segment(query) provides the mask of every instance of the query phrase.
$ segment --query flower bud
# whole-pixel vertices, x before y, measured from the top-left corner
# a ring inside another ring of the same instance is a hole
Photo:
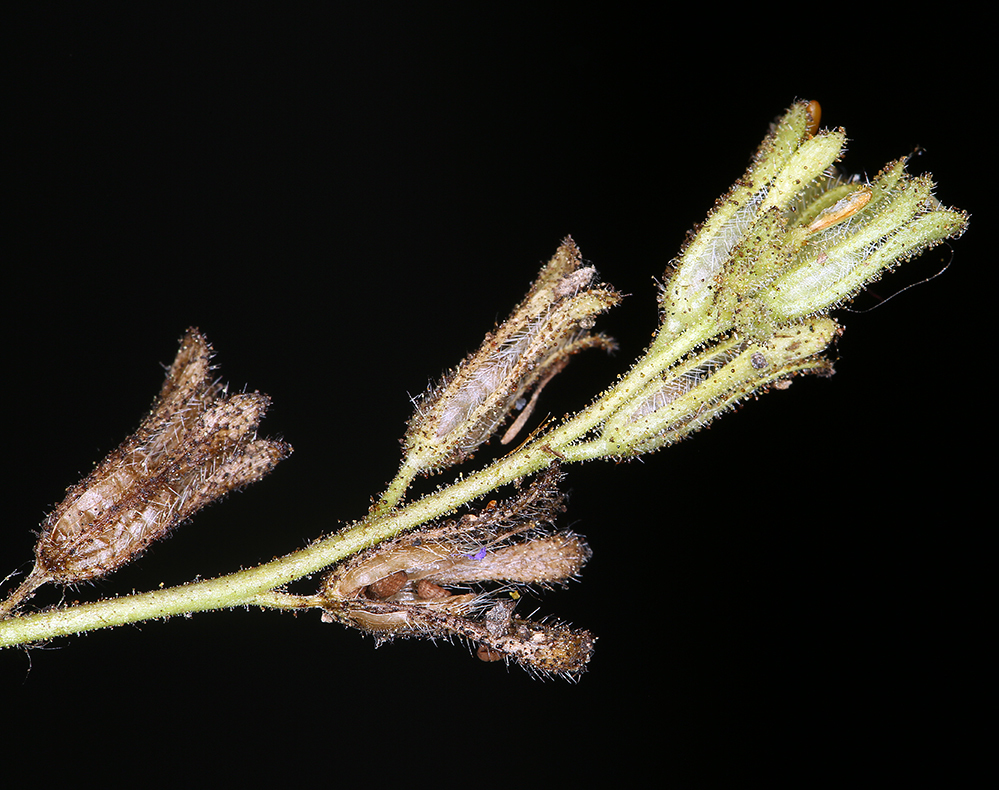
[[[812,138],[813,111],[808,103],[799,102],[789,110],[759,147],[750,168],[717,203],[704,223],[686,244],[680,255],[672,264],[661,299],[664,306],[663,325],[665,333],[672,335],[707,320],[716,321],[713,311],[726,270],[733,267],[733,251],[759,219],[769,214],[779,216],[803,178],[813,177],[831,164],[839,154],[844,138],[841,132]],[[735,256],[741,260],[747,255]]]
[[[964,231],[968,218],[963,212],[945,208],[932,196],[933,182],[929,177],[910,178],[904,171],[905,159],[891,164],[870,184],[843,179],[832,166],[842,151],[846,139],[843,130],[816,132],[817,104],[800,102],[788,111],[761,146],[749,170],[721,200],[675,262],[661,299],[664,306],[663,331],[668,338],[687,331],[696,343],[733,328],[751,339],[764,340],[780,327],[839,306],[894,265]]]
[[[779,329],[767,343],[751,342],[735,336],[714,344],[707,350],[671,367],[641,389],[605,423],[602,434],[609,447],[609,452],[622,456],[642,454],[679,441],[706,424],[741,400],[793,374],[805,372],[832,374],[832,365],[820,356],[838,332],[838,326],[829,318],[819,318]]]
[[[801,238],[803,243],[794,244],[797,254],[785,272],[775,279],[767,292],[756,297],[778,324],[830,309],[846,301],[892,266],[914,256],[946,239],[959,237],[967,226],[967,217],[963,212],[945,208],[932,196],[933,182],[928,176],[913,178],[904,173],[905,159],[888,165],[870,185],[852,183],[844,195],[842,187],[829,187],[836,179],[829,177],[818,180],[817,189],[831,191],[832,197],[821,196],[801,208],[801,218],[788,230],[788,236]]]

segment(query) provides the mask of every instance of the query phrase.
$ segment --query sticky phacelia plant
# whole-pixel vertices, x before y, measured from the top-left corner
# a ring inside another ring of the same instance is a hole
[[[211,375],[211,347],[197,330],[189,329],[152,410],[136,432],[73,488],[41,525],[33,569],[0,605],[0,646],[20,645],[140,620],[239,606],[320,611],[322,620],[371,633],[379,643],[403,636],[466,640],[482,660],[516,662],[535,675],[577,679],[585,670],[596,640],[589,632],[552,621],[534,621],[515,612],[525,588],[539,590],[578,577],[591,553],[583,538],[557,525],[566,503],[559,487],[566,467],[586,460],[635,458],[680,441],[739,402],[770,389],[785,389],[795,375],[833,373],[824,353],[842,329],[830,315],[888,269],[966,230],[967,215],[938,202],[930,176],[909,177],[904,158],[888,164],[872,181],[847,176],[836,167],[846,140],[844,130],[819,130],[819,104],[800,101],[773,125],[745,173],[716,205],[666,270],[659,296],[661,322],[653,341],[621,378],[579,412],[526,430],[542,388],[582,350],[615,348],[613,340],[593,331],[598,316],[622,300],[583,259],[572,238],[564,241],[510,317],[495,328],[474,352],[414,403],[398,473],[364,518],[302,550],[251,569],[183,586],[31,613],[26,603],[43,584],[75,585],[113,572],[208,503],[263,477],[292,450],[286,443],[255,437],[269,399],[258,393],[229,395]],[[527,433],[520,445],[496,460],[413,502],[405,500],[412,480],[460,465],[500,431],[504,446]],[[288,584],[320,572],[326,574],[312,594],[290,594]],[[501,499],[482,501],[488,494],[512,484]]]

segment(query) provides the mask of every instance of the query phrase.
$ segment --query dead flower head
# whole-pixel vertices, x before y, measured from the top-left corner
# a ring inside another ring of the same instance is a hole
[[[501,439],[504,444],[511,442],[532,412],[539,393],[550,380],[566,366],[573,355],[588,348],[616,349],[609,336],[591,333],[596,317],[620,302],[621,294],[599,282],[595,268],[586,266],[572,238],[567,238],[540,274],[525,298],[505,322],[487,335],[479,349],[463,361],[442,383],[418,401],[403,442],[406,455],[405,464],[418,473],[427,473],[461,462],[488,440],[515,409],[522,411]]]
[[[558,675],[574,681],[586,670],[595,639],[589,632],[556,623],[539,622],[513,616],[520,589],[564,584],[577,575],[591,554],[582,537],[566,530],[556,530],[552,524],[565,499],[556,486],[563,475],[552,467],[508,501],[488,503],[482,510],[387,541],[338,565],[326,578],[322,590],[324,618],[373,634],[379,643],[401,637],[464,639],[477,646],[477,656],[484,661],[511,660],[538,676]],[[490,590],[480,586],[489,583],[499,585]]]
[[[101,577],[120,567],[207,504],[264,476],[293,450],[286,442],[256,438],[256,429],[270,402],[268,396],[255,392],[230,395],[212,376],[210,345],[197,329],[188,329],[154,406],[137,431],[80,482],[69,489],[66,497],[45,520],[35,549],[36,565],[20,588],[19,602],[44,582],[71,584]]]

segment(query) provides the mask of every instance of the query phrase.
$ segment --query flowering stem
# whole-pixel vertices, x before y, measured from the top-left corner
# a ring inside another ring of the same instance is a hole
[[[552,464],[638,456],[683,439],[737,401],[802,371],[829,373],[832,365],[820,356],[841,329],[827,314],[897,263],[965,230],[967,215],[936,202],[929,177],[909,178],[902,159],[888,166],[869,184],[840,179],[831,167],[842,151],[844,132],[818,132],[818,104],[801,102],[792,107],[760,147],[753,163],[671,265],[661,296],[663,315],[659,334],[629,372],[586,407],[488,466],[410,504],[402,504],[413,478],[458,465],[486,441],[517,407],[523,409],[510,434],[529,416],[538,392],[579,350],[615,347],[609,338],[588,333],[596,316],[620,302],[620,294],[598,281],[569,238],[539,276],[525,300],[444,383],[418,404],[405,438],[401,469],[365,518],[310,546],[255,568],[179,587],[0,619],[0,647],[177,614],[251,605],[279,609],[325,608],[325,596],[290,594],[280,589],[405,531],[425,525],[498,488],[541,471]],[[257,393],[225,397],[209,375],[210,348],[199,332],[190,331],[151,414],[138,432],[74,489],[44,525],[35,569],[0,608],[0,617],[10,612],[45,581],[73,584],[109,573],[207,502],[260,477],[292,450],[285,443],[253,438],[268,400]],[[482,622],[456,616],[448,634],[461,634],[490,648],[527,645],[547,632],[520,624],[530,638],[514,636],[511,611],[497,604]],[[396,612],[442,631],[430,603],[399,605]],[[350,590],[374,593],[374,584],[364,580]]]

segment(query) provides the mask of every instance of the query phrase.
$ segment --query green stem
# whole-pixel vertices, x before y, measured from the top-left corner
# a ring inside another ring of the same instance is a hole
[[[411,483],[418,473],[417,468],[410,464],[406,458],[401,466],[395,477],[390,483],[379,500],[371,509],[369,516],[380,515],[397,506],[402,500]]]

